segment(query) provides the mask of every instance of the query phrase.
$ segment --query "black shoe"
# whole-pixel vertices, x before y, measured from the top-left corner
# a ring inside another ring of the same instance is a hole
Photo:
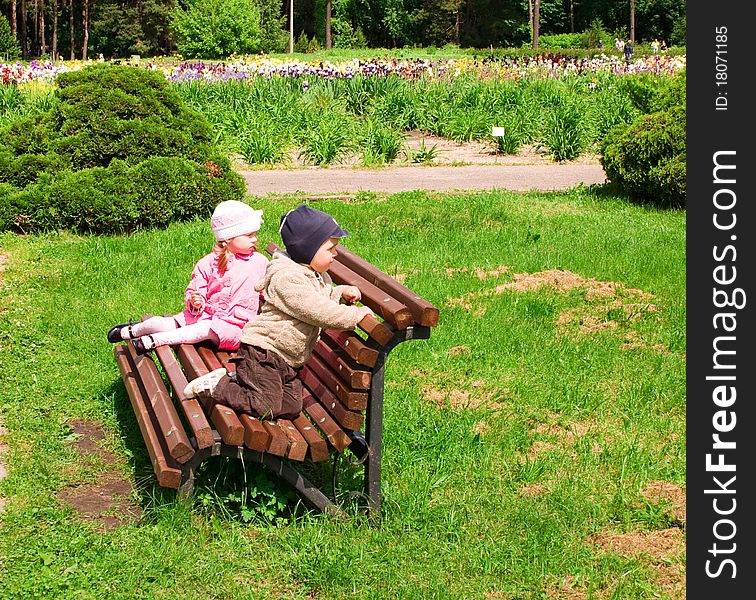
[[[124,328],[132,326],[137,323],[132,321],[132,322],[121,324],[114,326],[109,330],[107,334],[107,338],[110,343],[117,343],[125,340],[121,336],[121,332]]]
[[[148,353],[152,349],[147,349],[142,339],[138,337],[131,340],[134,347],[137,355],[144,355]]]

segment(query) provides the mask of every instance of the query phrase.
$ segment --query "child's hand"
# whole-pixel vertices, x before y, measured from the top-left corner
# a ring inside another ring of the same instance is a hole
[[[197,292],[193,292],[189,298],[189,304],[191,308],[195,311],[199,311],[203,309],[205,302],[204,298],[201,294]]]
[[[353,286],[346,286],[342,292],[342,298],[350,302],[355,302],[361,300],[361,292],[357,287]]]

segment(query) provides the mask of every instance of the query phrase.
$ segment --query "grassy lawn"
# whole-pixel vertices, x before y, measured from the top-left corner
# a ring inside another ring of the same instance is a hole
[[[633,206],[598,189],[580,187],[564,193],[512,193],[359,195],[350,202],[331,200],[316,203],[352,232],[345,244],[441,308],[440,324],[429,340],[401,344],[389,358],[386,371],[383,462],[384,508],[381,523],[336,522],[298,507],[276,518],[246,517],[223,507],[221,484],[207,478],[193,508],[175,504],[173,493],[155,488],[150,465],[105,332],[111,325],[148,313],[176,312],[193,263],[213,245],[206,219],[127,236],[101,237],[60,234],[0,237],[0,253],[8,256],[0,283],[4,303],[0,312],[0,413],[8,474],[0,483],[0,496],[8,499],[0,516],[0,597],[7,598],[567,598],[675,598],[684,588],[684,508],[678,502],[685,483],[685,213]],[[66,494],[116,476],[134,485],[126,500],[138,510],[130,517],[118,506],[95,518],[70,507]],[[277,238],[278,216],[297,204],[295,195],[284,199],[250,198],[252,205],[265,211],[260,247]],[[84,455],[77,446],[82,421],[104,433]]]

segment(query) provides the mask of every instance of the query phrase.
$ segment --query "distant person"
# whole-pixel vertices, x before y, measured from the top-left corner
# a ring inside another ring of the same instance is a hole
[[[601,51],[603,51],[604,46],[603,45],[603,41],[600,39],[599,38],[597,45],[598,49]]]
[[[651,46],[653,54],[657,54],[658,53],[660,48],[660,44],[659,40],[655,38],[651,43]]]
[[[625,44],[624,40],[620,38],[615,38],[615,46],[618,51],[622,52]]]
[[[633,51],[633,45],[632,43],[629,39],[624,45],[623,49],[624,55],[626,61],[629,62],[632,57]]]
[[[234,350],[239,347],[243,326],[258,314],[260,296],[254,286],[263,278],[269,260],[256,250],[257,234],[262,222],[262,211],[253,209],[243,202],[231,200],[218,203],[210,220],[211,229],[217,242],[212,251],[196,263],[184,295],[186,310],[171,317],[154,316],[142,322],[134,322],[116,325],[108,331],[107,338],[111,344],[131,339],[137,352],[141,355],[161,345],[191,344],[208,340],[222,350]]]
[[[665,39],[662,39],[660,47],[662,53],[666,52],[666,51],[668,48],[667,44]]]
[[[229,375],[225,368],[216,369],[189,382],[184,391],[185,398],[210,398],[239,412],[260,418],[295,417],[302,410],[302,386],[298,374],[301,367],[307,362],[323,329],[353,330],[361,320],[374,313],[369,307],[348,305],[341,302],[358,302],[362,295],[357,287],[349,285],[334,285],[327,271],[334,261],[340,239],[348,235],[330,215],[302,204],[281,217],[279,231],[286,250],[274,252],[263,280],[255,287],[266,297],[260,315],[244,327],[234,373]]]

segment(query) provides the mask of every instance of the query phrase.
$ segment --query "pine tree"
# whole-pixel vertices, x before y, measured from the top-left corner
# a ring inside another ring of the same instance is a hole
[[[16,39],[11,30],[10,23],[4,16],[0,16],[0,58],[7,60],[14,60],[18,58],[20,54],[20,48]]]

